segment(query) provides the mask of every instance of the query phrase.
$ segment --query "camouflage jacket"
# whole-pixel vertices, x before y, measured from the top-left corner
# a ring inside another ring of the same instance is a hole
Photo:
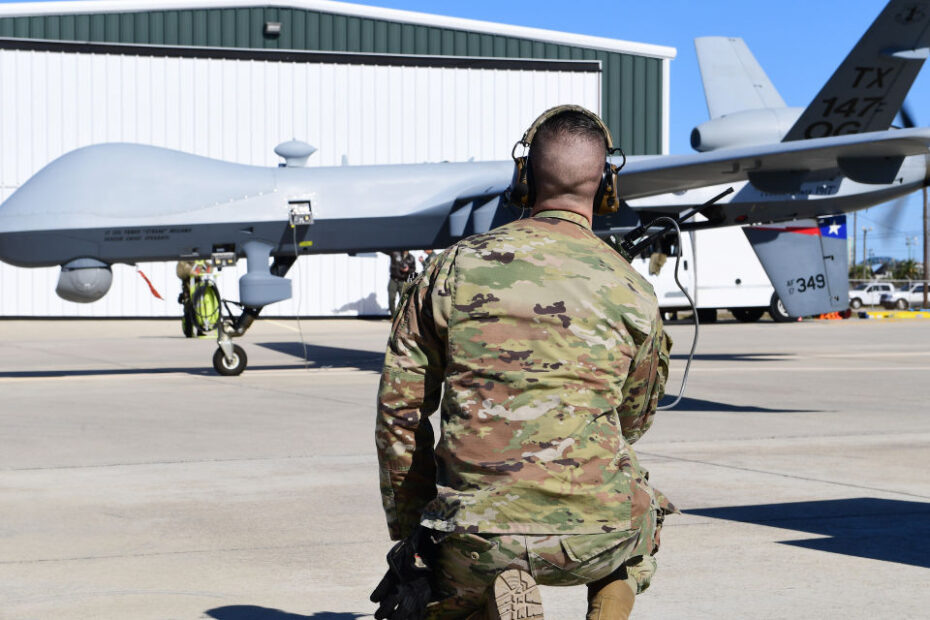
[[[630,447],[650,426],[667,377],[670,341],[663,330],[653,289],[621,256],[594,235],[583,217],[564,211],[548,211],[457,242],[436,259],[409,289],[392,326],[379,390],[376,435],[383,503],[393,539],[407,535],[418,522],[437,530],[491,533],[578,534],[630,529],[635,516],[634,497],[645,497],[646,477]],[[428,416],[441,406],[441,438],[436,448]]]

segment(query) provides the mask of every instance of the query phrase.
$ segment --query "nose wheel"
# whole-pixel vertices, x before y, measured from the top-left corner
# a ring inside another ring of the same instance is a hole
[[[266,265],[272,246],[259,242],[248,242],[245,247],[250,267],[248,275],[252,274],[255,265],[264,265],[264,269],[257,269],[258,289],[265,291],[269,281],[273,282],[272,291],[279,296],[258,295],[258,299],[253,298],[250,304],[217,298],[225,312],[219,312],[217,327],[217,341],[218,347],[213,356],[213,367],[220,376],[239,376],[247,367],[247,356],[242,347],[232,344],[232,339],[243,336],[258,317],[265,304],[283,300],[290,296],[290,286],[281,286],[275,278],[282,281],[291,265],[296,261],[297,256],[276,257],[270,269]],[[230,304],[240,307],[241,311],[238,317],[231,311]],[[240,294],[242,290],[243,277],[240,281]]]
[[[232,345],[230,354],[228,357],[222,348],[218,348],[214,354],[213,359],[213,365],[218,374],[225,376],[236,376],[241,374],[245,369],[247,365],[247,356],[243,348],[238,345]]]
[[[238,376],[245,370],[248,360],[247,356],[243,348],[232,343],[232,338],[243,336],[259,314],[261,308],[251,308],[243,307],[240,303],[223,299],[222,303],[226,316],[221,319],[216,326],[218,347],[213,356],[213,367],[220,376]],[[228,304],[236,305],[242,307],[242,312],[239,317],[234,317]]]

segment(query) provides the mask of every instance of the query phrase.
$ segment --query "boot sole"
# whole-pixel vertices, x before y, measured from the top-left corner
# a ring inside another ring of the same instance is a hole
[[[538,586],[531,575],[518,569],[508,569],[496,577],[493,586],[493,599],[494,603],[490,611],[490,620],[544,620],[541,596]]]

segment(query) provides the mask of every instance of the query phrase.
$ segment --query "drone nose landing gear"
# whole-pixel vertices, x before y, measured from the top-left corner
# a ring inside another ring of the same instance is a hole
[[[213,366],[217,373],[224,376],[236,376],[241,374],[247,366],[248,358],[243,348],[238,345],[233,344],[232,339],[243,335],[258,316],[261,308],[253,308],[243,307],[242,312],[238,318],[233,318],[228,303],[237,303],[223,300],[228,318],[224,318],[219,324],[217,340],[218,347],[213,356]]]
[[[288,256],[276,258],[269,269],[268,259],[273,248],[271,244],[259,241],[250,241],[243,246],[248,262],[248,271],[239,280],[240,302],[222,301],[227,315],[219,322],[217,340],[218,347],[213,357],[213,365],[218,374],[225,376],[236,376],[241,374],[247,366],[247,356],[243,348],[232,343],[232,338],[243,336],[258,316],[264,306],[287,299],[291,296],[291,282],[283,277],[297,258]],[[230,303],[239,306],[242,310],[241,314],[235,318],[229,307]]]

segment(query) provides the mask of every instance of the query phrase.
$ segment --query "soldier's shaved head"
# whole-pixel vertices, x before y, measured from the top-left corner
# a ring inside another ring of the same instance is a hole
[[[580,112],[566,111],[551,118],[541,125],[533,139],[529,158],[536,194],[534,212],[549,209],[564,209],[584,215],[590,220],[593,212],[593,202],[602,178],[607,150],[606,138],[595,120]]]

